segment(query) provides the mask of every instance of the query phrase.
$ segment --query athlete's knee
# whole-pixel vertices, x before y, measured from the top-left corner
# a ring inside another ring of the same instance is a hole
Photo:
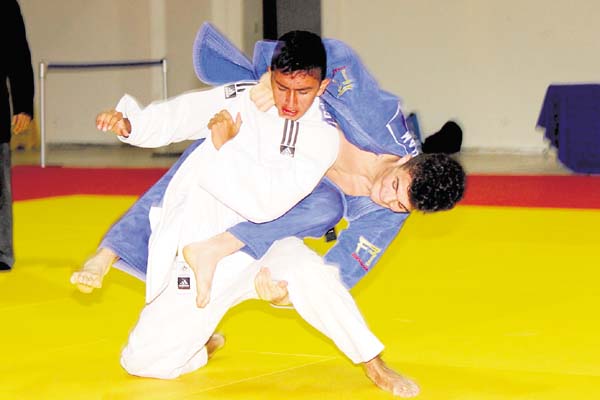
[[[136,357],[135,353],[131,351],[127,346],[121,353],[120,362],[121,365],[124,370],[131,375],[138,376],[144,376],[144,368],[145,366],[142,360],[138,357]]]
[[[337,273],[337,268],[327,264],[324,261],[316,252],[309,248],[301,241],[289,242],[284,246],[279,249],[286,252],[286,262],[282,262],[282,257],[277,258],[278,263],[273,265],[285,274],[285,279],[289,281],[307,282],[317,279],[322,279],[323,274],[331,275],[332,271]]]
[[[269,263],[275,261],[279,264],[286,264],[293,260],[305,246],[302,240],[295,237],[288,237],[274,242],[269,249],[263,258],[264,263]]]
[[[181,373],[174,369],[167,369],[165,363],[163,363],[158,360],[152,360],[151,357],[148,357],[148,353],[136,352],[128,346],[121,352],[120,364],[125,371],[131,375],[142,377],[162,379],[176,379]]]

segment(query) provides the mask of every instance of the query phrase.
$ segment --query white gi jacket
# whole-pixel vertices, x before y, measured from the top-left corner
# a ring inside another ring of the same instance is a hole
[[[284,214],[313,190],[336,159],[339,147],[339,135],[317,99],[302,118],[294,122],[280,118],[275,107],[265,113],[259,111],[249,98],[248,83],[239,83],[202,91],[188,93],[167,101],[153,103],[143,110],[131,96],[125,95],[116,108],[130,120],[132,131],[128,138],[119,138],[124,142],[141,147],[157,147],[180,141],[207,138],[205,142],[192,152],[175,174],[166,191],[162,204],[152,209],[149,216],[152,232],[150,239],[146,292],[147,302],[151,301],[162,292],[168,280],[181,240],[182,227],[187,218],[186,211],[194,197],[192,189],[197,185],[237,214],[229,217],[219,229],[246,220],[259,223],[273,220]],[[240,132],[217,151],[212,143],[207,125],[209,120],[222,109],[227,109],[233,117],[239,112],[242,119]]]

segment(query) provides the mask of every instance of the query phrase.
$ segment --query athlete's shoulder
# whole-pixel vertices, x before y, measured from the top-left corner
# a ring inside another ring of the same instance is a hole
[[[249,89],[258,83],[255,81],[238,81],[240,82],[235,82],[227,84],[221,86],[223,89],[223,95],[225,99],[230,99],[238,97]]]

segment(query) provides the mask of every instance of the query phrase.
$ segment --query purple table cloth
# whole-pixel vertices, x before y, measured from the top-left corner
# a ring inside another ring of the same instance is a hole
[[[578,173],[595,174],[600,173],[600,84],[566,84],[564,85],[550,85],[546,93],[537,125],[545,128],[545,137],[549,140],[551,145],[558,149],[558,159],[568,168]]]

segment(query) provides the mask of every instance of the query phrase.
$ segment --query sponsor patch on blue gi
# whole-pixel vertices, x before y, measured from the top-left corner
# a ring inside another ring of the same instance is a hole
[[[325,241],[327,242],[331,242],[336,240],[337,238],[335,227],[333,227],[326,232],[325,237]]]
[[[341,67],[337,68],[333,71],[334,77],[334,81],[338,84],[337,97],[339,98],[345,93],[349,91],[354,89],[354,80],[349,76],[348,71],[346,66]],[[338,75],[336,78],[335,73],[340,72],[342,76],[341,79]]]
[[[381,249],[370,242],[364,237],[360,236],[353,254],[353,257],[359,261],[362,267],[366,270],[369,268],[374,260],[381,251]]]

